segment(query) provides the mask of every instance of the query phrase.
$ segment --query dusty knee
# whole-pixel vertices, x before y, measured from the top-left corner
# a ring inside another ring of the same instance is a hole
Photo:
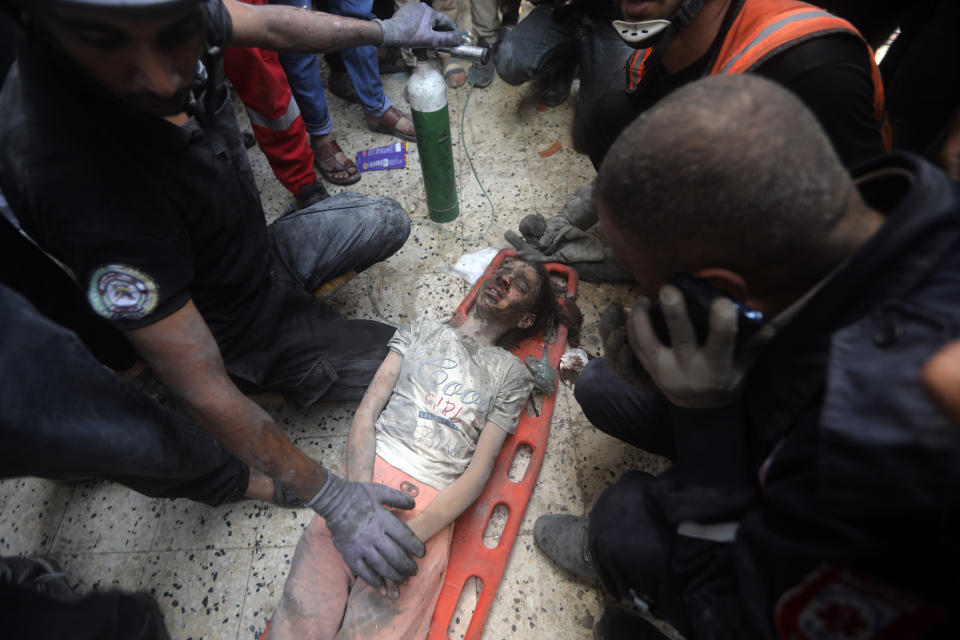
[[[578,378],[574,387],[574,396],[578,403],[589,416],[588,408],[593,407],[602,396],[608,392],[609,388],[605,381],[607,367],[603,358],[596,358],[587,364]]]
[[[516,86],[520,85],[529,79],[526,68],[526,62],[521,55],[522,51],[510,37],[509,37],[498,46],[496,58],[496,68],[498,76],[505,82],[511,85]]]

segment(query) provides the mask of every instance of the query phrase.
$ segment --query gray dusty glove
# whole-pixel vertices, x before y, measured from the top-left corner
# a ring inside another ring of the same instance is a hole
[[[606,282],[621,283],[634,283],[635,279],[632,275],[625,271],[617,264],[609,247],[605,247],[603,260],[594,262],[582,262],[569,264],[578,272],[581,280],[588,282],[602,283]]]
[[[334,545],[352,571],[373,587],[380,588],[385,578],[395,583],[402,583],[406,577],[417,574],[417,565],[409,556],[423,557],[426,547],[405,524],[381,505],[386,505],[407,510],[415,506],[413,498],[397,490],[380,484],[350,482],[328,471],[328,479],[319,492],[305,504],[324,518],[331,533]]]
[[[558,215],[546,219],[540,215],[528,215],[520,221],[519,230],[522,237],[511,230],[504,233],[505,239],[518,250],[520,257],[533,261],[552,261],[573,265],[581,263],[605,262],[608,258],[603,242],[594,234],[586,231],[598,222],[592,199],[593,186],[592,182],[578,189],[565,203]],[[604,273],[610,269],[601,269]],[[617,281],[631,280],[626,278]]]
[[[599,321],[599,331],[603,347],[604,358],[607,365],[618,377],[631,386],[652,389],[656,387],[635,356],[628,341],[625,325],[626,321],[626,313],[622,305],[618,303],[610,303],[601,314]]]
[[[567,201],[566,201],[561,210],[559,215],[567,219],[569,223],[582,230],[586,230],[595,225],[598,221],[598,216],[595,210],[593,202],[593,181],[579,188]]]
[[[381,25],[383,32],[382,45],[415,49],[420,48],[434,49],[440,47],[450,47],[461,43],[461,37],[453,20],[421,2],[412,2],[401,5],[390,18],[385,20],[375,19]]]
[[[582,280],[589,282],[634,282],[634,278],[618,266],[609,247],[604,247],[601,241],[590,233],[582,231],[571,225],[558,215],[546,221],[541,215],[529,215],[522,220],[519,227],[526,237],[521,237],[511,230],[505,232],[504,237],[517,251],[518,256],[531,262],[557,262],[567,264],[575,269]],[[549,243],[546,248],[539,247],[541,241]]]
[[[518,227],[523,235],[522,238],[511,230],[506,231],[503,237],[517,249],[520,257],[529,261],[571,263],[601,261],[604,255],[604,247],[597,237],[574,226],[563,216],[555,216],[547,220],[538,214],[525,216]]]
[[[756,348],[773,337],[773,325],[769,323],[740,348],[736,348],[737,316],[734,304],[727,298],[719,296],[711,303],[707,338],[704,344],[699,344],[688,315],[684,296],[675,286],[667,285],[660,290],[659,298],[670,336],[671,347],[663,345],[654,332],[648,311],[650,301],[643,297],[631,312],[628,322],[628,339],[633,350],[641,364],[663,394],[675,405],[688,408],[704,408],[725,406],[734,402],[740,393],[743,380],[752,365]]]

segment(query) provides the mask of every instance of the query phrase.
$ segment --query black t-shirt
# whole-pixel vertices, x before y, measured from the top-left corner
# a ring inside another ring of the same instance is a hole
[[[146,326],[172,314],[193,299],[225,354],[235,345],[255,313],[267,277],[269,253],[262,207],[226,89],[220,86],[212,103],[198,97],[197,104],[215,104],[215,113],[204,116],[203,111],[182,127],[132,110],[95,86],[67,61],[36,42],[23,49],[0,95],[0,186],[30,236],[71,268],[93,309],[124,330]],[[227,43],[233,26],[220,0],[206,0],[208,43],[218,46]]]
[[[814,114],[832,142],[845,166],[852,168],[885,152],[881,130],[874,114],[874,86],[871,75],[869,52],[863,41],[849,34],[831,34],[811,39],[797,45],[772,58],[758,67],[756,73],[777,82],[797,95]]]

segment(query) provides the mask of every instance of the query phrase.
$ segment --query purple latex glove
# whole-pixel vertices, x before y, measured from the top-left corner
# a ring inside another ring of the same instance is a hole
[[[451,47],[461,43],[461,37],[453,20],[421,2],[400,5],[391,18],[384,20],[377,19],[383,29],[383,40],[381,44],[385,46],[434,49],[440,47]]]
[[[413,498],[397,490],[380,484],[351,482],[328,472],[328,478],[321,490],[305,504],[325,519],[335,546],[353,572],[375,588],[383,587],[385,578],[395,583],[403,583],[407,577],[417,574],[417,565],[409,556],[423,557],[426,547],[403,522],[381,505],[386,505],[402,509],[411,509],[415,503]]]

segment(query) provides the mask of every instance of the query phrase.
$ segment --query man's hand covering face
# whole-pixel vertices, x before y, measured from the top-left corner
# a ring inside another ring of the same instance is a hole
[[[641,364],[664,395],[675,405],[688,408],[702,408],[726,406],[734,402],[739,394],[741,385],[752,363],[755,348],[773,337],[773,327],[769,324],[740,348],[736,350],[737,314],[734,304],[725,297],[716,297],[711,304],[708,335],[703,345],[698,344],[694,329],[690,321],[683,296],[677,288],[667,285],[660,290],[660,303],[669,331],[672,347],[663,345],[655,334],[648,311],[650,301],[643,297],[631,312],[627,327],[630,344]]]

